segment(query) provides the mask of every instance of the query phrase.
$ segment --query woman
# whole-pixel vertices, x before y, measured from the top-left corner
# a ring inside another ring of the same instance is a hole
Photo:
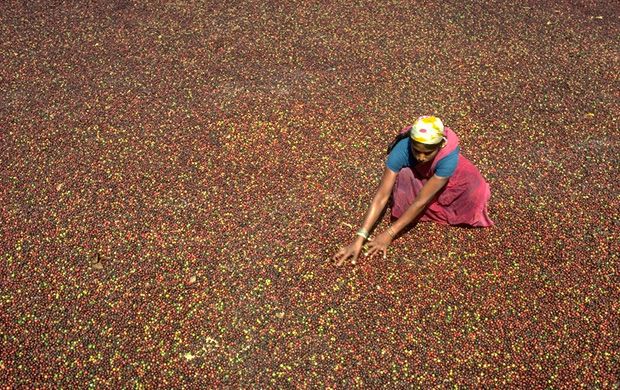
[[[367,255],[382,254],[386,256],[388,247],[399,232],[414,221],[435,221],[443,224],[478,227],[486,227],[494,225],[487,215],[487,203],[490,196],[489,186],[475,166],[460,154],[459,140],[455,133],[444,125],[439,118],[432,116],[424,116],[417,119],[414,124],[403,129],[388,149],[388,156],[385,169],[378,189],[364,219],[362,226],[353,242],[339,250],[332,258],[339,267],[348,259],[355,264],[365,242],[369,237],[369,233],[384,209],[391,195],[393,200],[391,210],[393,224],[368,243]]]

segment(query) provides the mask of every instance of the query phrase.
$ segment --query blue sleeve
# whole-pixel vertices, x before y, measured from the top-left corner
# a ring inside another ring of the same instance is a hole
[[[394,147],[388,156],[386,162],[386,166],[393,172],[397,173],[404,167],[410,165],[409,137],[398,142]]]
[[[435,170],[435,175],[442,177],[448,177],[452,176],[457,166],[460,151],[460,147],[457,147],[456,149],[444,157],[439,161],[437,163]]]

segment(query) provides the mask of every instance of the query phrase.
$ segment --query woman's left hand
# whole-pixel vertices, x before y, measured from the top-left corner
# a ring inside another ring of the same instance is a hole
[[[387,256],[387,249],[392,242],[392,238],[387,232],[383,232],[383,233],[376,237],[372,240],[367,243],[368,249],[365,256],[372,256],[378,253],[383,253],[383,257],[386,258]]]

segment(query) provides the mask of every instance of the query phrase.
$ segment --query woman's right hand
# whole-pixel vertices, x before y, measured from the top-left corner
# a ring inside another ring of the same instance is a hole
[[[336,266],[341,266],[346,260],[351,259],[351,264],[356,264],[358,258],[363,246],[363,240],[357,239],[349,245],[340,249],[332,258]]]

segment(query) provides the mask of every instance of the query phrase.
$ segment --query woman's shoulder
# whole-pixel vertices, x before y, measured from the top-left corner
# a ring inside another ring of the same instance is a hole
[[[396,149],[397,148],[400,150],[408,150],[410,142],[411,137],[405,137],[397,142],[394,148]]]
[[[403,139],[398,141],[394,146],[390,152],[387,158],[386,164],[392,171],[397,172],[403,167],[410,165],[411,161],[409,143],[409,137]]]

